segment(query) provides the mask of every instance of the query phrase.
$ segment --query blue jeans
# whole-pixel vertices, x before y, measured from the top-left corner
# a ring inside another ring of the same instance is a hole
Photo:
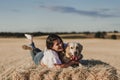
[[[38,48],[35,47],[34,42],[33,42],[29,45],[31,46],[33,50],[30,51],[31,55],[33,60],[36,65],[40,65],[39,64],[41,60],[44,55],[43,56],[43,51],[42,51]]]

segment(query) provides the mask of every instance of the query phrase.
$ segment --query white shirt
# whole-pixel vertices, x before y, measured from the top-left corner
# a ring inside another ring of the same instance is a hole
[[[54,64],[61,64],[61,60],[59,59],[58,55],[55,51],[51,50],[46,50],[45,52],[44,50],[44,55],[41,61],[41,63],[45,65],[50,68],[53,68],[54,66]]]

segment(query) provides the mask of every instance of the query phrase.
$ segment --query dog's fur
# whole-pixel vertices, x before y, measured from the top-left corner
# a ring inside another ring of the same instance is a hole
[[[59,55],[61,58],[62,63],[67,63],[72,60],[79,61],[80,61],[81,58],[82,60],[83,55],[81,54],[83,47],[80,43],[74,42],[71,42],[67,43],[65,50],[65,54],[64,52],[62,55]]]

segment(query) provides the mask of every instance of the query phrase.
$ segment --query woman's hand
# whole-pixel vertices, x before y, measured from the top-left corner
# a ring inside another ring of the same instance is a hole
[[[74,60],[72,60],[68,63],[70,66],[74,64],[79,64],[79,62]]]
[[[80,62],[76,61],[73,60],[69,62],[64,64],[54,64],[56,68],[66,68],[74,64],[80,64],[78,63]]]

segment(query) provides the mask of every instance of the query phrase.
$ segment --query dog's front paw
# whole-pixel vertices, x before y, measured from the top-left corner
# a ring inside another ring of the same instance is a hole
[[[82,64],[80,63],[77,65],[82,66]]]

